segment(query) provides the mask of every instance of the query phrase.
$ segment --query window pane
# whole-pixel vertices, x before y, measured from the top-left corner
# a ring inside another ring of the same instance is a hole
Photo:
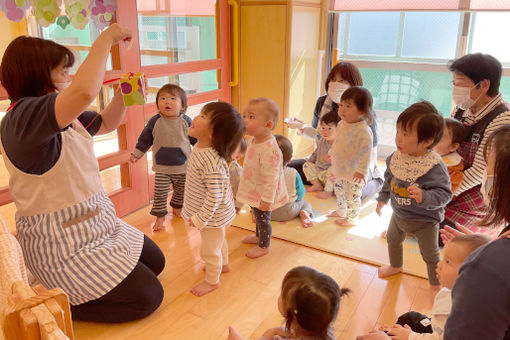
[[[459,25],[461,14],[457,12],[405,12],[404,28],[402,40],[402,57],[432,58],[451,59],[455,58],[458,37]]]
[[[398,37],[400,17],[400,12],[364,12],[360,13],[351,13],[348,31],[348,55],[381,56],[395,56],[397,52]]]
[[[148,83],[149,87],[148,92],[148,98],[147,102],[151,102],[155,101],[156,94],[159,89],[160,88],[167,83],[172,83],[178,85],[185,90],[188,95],[203,92],[214,90],[218,89],[217,74],[217,70],[210,70],[199,72],[189,73],[148,79]]]
[[[508,102],[510,99],[510,77],[502,77],[500,85],[500,94],[501,92],[503,96]]]
[[[510,44],[508,44],[508,36],[510,31],[509,26],[510,16],[510,12],[501,12],[497,13],[493,12],[478,12],[473,14],[473,18],[470,33],[470,42],[468,50],[469,53],[474,53],[479,52],[493,55],[496,58],[502,63],[505,63],[508,68],[510,65]]]
[[[186,3],[182,0],[170,3],[170,9],[151,9],[151,3],[138,1],[138,21],[142,66],[212,59],[216,59],[216,26],[214,4],[215,0],[190,1]],[[184,10],[178,10],[172,7],[174,3],[181,3],[189,7]]]
[[[99,172],[102,180],[104,189],[106,193],[111,193],[116,190],[122,189],[121,174],[121,169],[119,164],[110,168],[105,169]]]

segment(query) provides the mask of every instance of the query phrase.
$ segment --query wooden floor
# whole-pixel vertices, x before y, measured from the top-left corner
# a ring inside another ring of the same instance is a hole
[[[74,322],[76,340],[97,339],[148,339],[152,340],[163,339],[226,339],[230,324],[248,338],[257,338],[268,328],[282,325],[283,320],[276,307],[282,279],[287,271],[297,265],[312,266],[331,275],[340,285],[352,289],[353,293],[342,301],[339,316],[335,324],[337,339],[354,339],[358,335],[369,331],[379,324],[392,324],[400,314],[412,309],[429,314],[433,301],[433,294],[429,290],[427,281],[413,276],[399,275],[387,280],[378,279],[375,267],[273,238],[269,255],[255,260],[247,259],[243,253],[250,247],[241,243],[241,239],[251,232],[233,227],[229,228],[227,233],[232,271],[222,275],[220,289],[202,297],[196,297],[189,293],[190,287],[204,279],[199,255],[200,235],[196,230],[184,227],[181,219],[176,219],[174,223],[167,218],[167,230],[153,234],[150,230],[153,219],[149,214],[150,206],[135,212],[123,219],[151,237],[162,249],[166,257],[166,267],[159,277],[165,289],[165,297],[159,309],[147,318],[134,322],[115,325]]]

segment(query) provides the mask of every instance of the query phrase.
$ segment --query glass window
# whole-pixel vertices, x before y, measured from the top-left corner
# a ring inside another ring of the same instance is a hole
[[[477,12],[472,15],[468,53],[473,53],[480,52],[493,55],[496,58],[507,67],[510,67],[510,44],[507,43],[508,39],[508,35],[510,31],[508,23],[510,20],[510,12]]]
[[[400,24],[400,12],[362,12],[360,13],[350,13],[349,24],[347,35],[348,45],[348,55],[384,56],[395,56],[397,52],[399,26]]]
[[[206,71],[182,74],[148,79],[148,97],[147,102],[154,102],[158,90],[167,83],[172,83],[178,85],[185,90],[188,95],[203,92],[205,92],[218,89],[217,72],[215,69]]]

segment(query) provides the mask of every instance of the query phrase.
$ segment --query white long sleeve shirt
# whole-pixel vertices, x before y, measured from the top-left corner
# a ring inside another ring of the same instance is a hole
[[[420,333],[410,332],[408,340],[443,340],[445,325],[448,317],[450,313],[452,307],[452,303],[451,290],[447,288],[443,287],[436,295],[432,309],[431,318],[431,326],[434,333]]]

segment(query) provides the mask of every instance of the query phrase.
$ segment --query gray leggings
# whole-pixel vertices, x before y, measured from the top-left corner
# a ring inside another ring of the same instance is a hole
[[[399,217],[393,212],[387,233],[387,239],[390,265],[395,268],[403,267],[403,249],[402,244],[407,234],[412,234],[417,238],[421,255],[427,266],[429,282],[432,285],[440,285],[436,275],[436,267],[440,260],[438,241],[439,223],[432,222],[414,221],[407,220]]]
[[[276,221],[288,221],[298,216],[301,210],[304,210],[310,214],[312,213],[312,208],[309,202],[303,200],[299,200],[301,201],[296,201],[288,203],[285,205],[277,209],[272,211],[271,216],[271,220]]]

